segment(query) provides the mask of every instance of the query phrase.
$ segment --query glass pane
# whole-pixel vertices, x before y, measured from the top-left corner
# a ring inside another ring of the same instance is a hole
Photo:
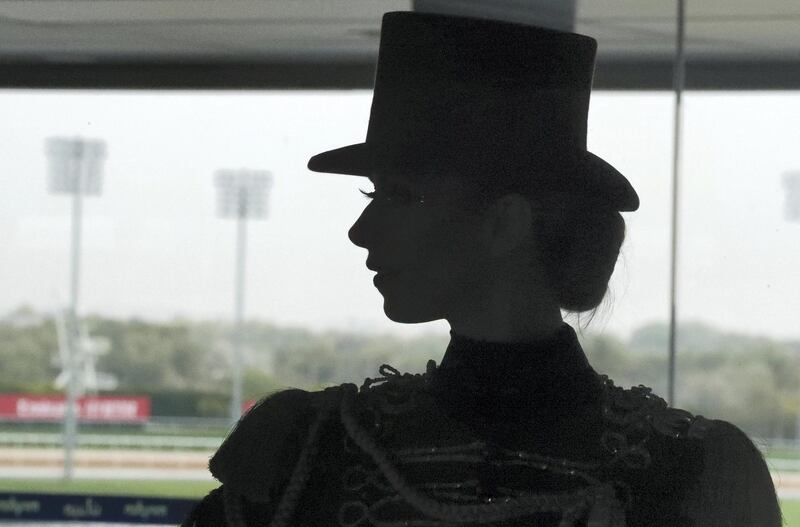
[[[796,438],[800,424],[797,387],[800,376],[797,353],[800,348],[800,326],[797,321],[800,305],[800,222],[793,212],[799,200],[787,174],[800,168],[797,152],[797,123],[800,118],[800,97],[797,93],[705,94],[694,93],[687,95],[682,181],[679,312],[686,341],[679,363],[678,403],[690,404],[704,414],[713,408],[717,416],[739,423],[753,433],[766,438]]]
[[[0,392],[4,394],[59,396],[59,332],[70,297],[72,197],[50,192],[46,140],[53,137],[103,140],[106,154],[100,172],[92,172],[94,193],[82,199],[78,311],[85,323],[85,343],[97,349],[95,385],[100,396],[147,396],[151,402],[146,422],[81,422],[82,437],[96,432],[117,448],[132,436],[162,447],[180,445],[196,456],[186,476],[211,485],[204,463],[230,425],[232,330],[235,308],[236,220],[219,216],[218,171],[269,171],[273,183],[252,206],[265,214],[246,223],[244,398],[251,401],[288,385],[310,389],[377,376],[377,367],[387,362],[401,371],[424,371],[427,359],[439,361],[450,338],[446,321],[415,325],[396,324],[383,314],[382,300],[365,265],[366,251],[349,242],[348,230],[367,203],[358,190],[372,190],[364,178],[309,172],[305,165],[312,154],[365,140],[372,92],[0,92],[0,114],[12,125],[0,130],[0,317]],[[796,182],[784,173],[799,170],[791,128],[800,116],[800,100],[796,94],[693,94],[686,96],[681,215],[677,405],[710,417],[727,418],[760,438],[797,438],[797,340],[799,249]],[[589,148],[627,176],[641,197],[641,209],[624,215],[628,235],[610,285],[612,293],[586,331],[579,334],[592,364],[624,387],[643,383],[666,397],[673,99],[670,93],[595,93],[590,108]],[[39,432],[37,448],[52,448],[61,429],[57,421],[17,419],[0,423],[1,433]],[[0,448],[17,448],[15,436],[7,434]],[[567,317],[574,327],[585,321]]]

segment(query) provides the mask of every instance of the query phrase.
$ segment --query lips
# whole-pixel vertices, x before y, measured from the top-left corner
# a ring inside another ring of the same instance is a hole
[[[399,274],[399,272],[380,271],[374,276],[373,281],[374,285],[378,287],[385,284],[386,282]]]
[[[366,266],[367,268],[380,274],[383,274],[388,275],[393,273],[396,272],[378,265],[374,264],[373,262],[367,261]]]
[[[367,260],[366,264],[367,268],[378,273],[373,278],[373,284],[377,287],[381,287],[394,278],[395,276],[400,274],[399,271],[388,269],[378,264],[372,260]]]

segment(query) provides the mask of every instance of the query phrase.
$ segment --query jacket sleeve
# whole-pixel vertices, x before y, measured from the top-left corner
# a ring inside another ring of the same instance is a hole
[[[264,398],[246,413],[233,428],[209,462],[209,468],[213,476],[223,484],[202,499],[182,523],[180,527],[218,527],[226,525],[223,487],[231,489],[257,507],[272,507],[290,476],[302,445],[308,422],[313,416],[313,409],[310,404],[310,393],[300,389],[291,389],[275,393]]]
[[[180,527],[220,527],[226,525],[224,510],[222,486],[213,490],[200,501],[183,521]]]
[[[309,426],[317,413],[311,403],[312,394],[303,390],[291,389],[278,392],[263,399],[242,417],[211,459],[209,465],[212,475],[226,487],[253,502],[266,502],[275,500],[290,477],[305,441]]]
[[[214,490],[201,501],[183,523],[182,527],[222,526],[227,524],[225,518],[232,515],[249,523],[253,520],[259,522],[272,517],[282,497],[306,443],[313,439],[310,435],[311,423],[316,422],[319,426],[319,420],[336,406],[336,391],[312,392],[293,389],[278,392],[263,399],[241,418],[211,459],[209,465],[212,475],[223,484]],[[232,509],[226,512],[226,505]]]
[[[688,515],[697,527],[779,527],[783,524],[775,489],[767,465],[760,452],[744,432],[734,425],[725,421],[715,420],[703,440],[704,458],[704,468],[694,487],[688,492],[686,506]]]

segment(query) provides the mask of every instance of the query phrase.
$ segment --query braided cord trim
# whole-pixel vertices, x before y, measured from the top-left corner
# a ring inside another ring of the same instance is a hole
[[[468,522],[487,523],[526,516],[538,512],[555,512],[583,510],[585,504],[592,500],[585,490],[576,493],[548,494],[514,497],[506,497],[484,504],[471,504],[463,505],[438,502],[418,492],[408,485],[400,474],[392,465],[387,456],[376,444],[366,430],[358,424],[353,411],[353,407],[357,390],[355,385],[343,385],[345,390],[340,409],[342,421],[348,433],[355,443],[370,456],[393,487],[407,502],[420,512],[431,518],[455,522]]]

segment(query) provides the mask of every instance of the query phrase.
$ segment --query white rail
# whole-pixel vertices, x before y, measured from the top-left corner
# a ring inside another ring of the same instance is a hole
[[[217,449],[222,442],[222,438],[214,437],[173,436],[165,435],[156,436],[150,435],[119,435],[97,434],[79,434],[78,439],[78,446],[87,447],[128,448],[163,449]],[[63,436],[59,433],[2,432],[0,432],[0,446],[63,446]]]

